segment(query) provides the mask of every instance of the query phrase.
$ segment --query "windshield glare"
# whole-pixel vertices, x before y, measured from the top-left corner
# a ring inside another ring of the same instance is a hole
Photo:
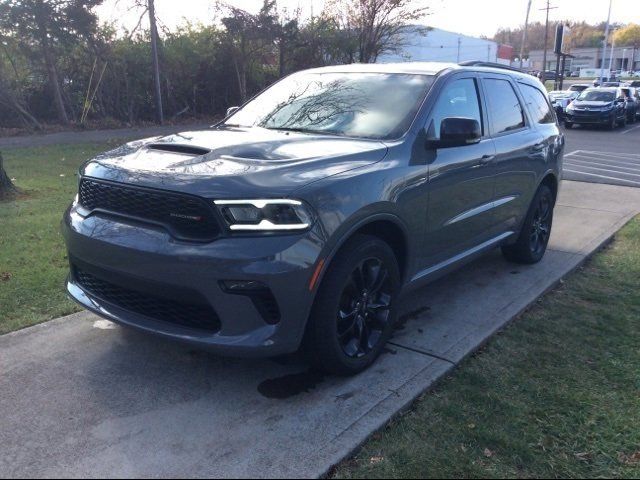
[[[412,74],[354,73],[307,73],[303,72],[289,76],[263,92],[226,121],[224,125],[247,127],[260,127],[277,130],[291,130],[304,132],[381,139],[397,138],[403,135],[409,128],[433,80],[434,76]]]
[[[607,91],[590,90],[592,91],[586,91],[581,94],[577,100],[586,101],[613,102],[615,98],[615,93]]]

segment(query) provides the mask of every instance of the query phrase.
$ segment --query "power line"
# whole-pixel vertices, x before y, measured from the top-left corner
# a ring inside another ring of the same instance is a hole
[[[539,10],[546,10],[545,36],[544,47],[543,62],[543,66],[541,74],[541,81],[544,83],[546,80],[547,61],[548,41],[549,19],[549,14],[550,10],[559,8],[557,7],[551,7],[550,0],[547,0],[546,7]]]

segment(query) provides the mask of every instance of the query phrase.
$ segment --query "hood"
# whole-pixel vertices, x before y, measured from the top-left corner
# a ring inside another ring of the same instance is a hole
[[[81,175],[148,187],[167,189],[213,198],[287,195],[298,188],[324,178],[380,161],[386,155],[387,147],[380,141],[278,131],[259,128],[218,127],[208,130],[181,133],[165,137],[156,137],[130,143],[92,159],[83,166]]]
[[[611,101],[581,101],[575,100],[571,103],[573,107],[586,108],[600,108],[608,106],[612,106],[613,102]]]

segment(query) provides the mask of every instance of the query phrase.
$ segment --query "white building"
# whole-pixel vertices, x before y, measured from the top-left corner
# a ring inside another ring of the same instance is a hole
[[[499,44],[491,40],[478,38],[439,29],[428,30],[423,27],[408,27],[405,39],[406,46],[400,54],[389,54],[381,55],[378,59],[378,63],[386,63],[408,61],[429,61],[458,63],[468,61],[483,61],[503,63],[509,64],[510,58],[505,61],[498,58],[500,48]]]

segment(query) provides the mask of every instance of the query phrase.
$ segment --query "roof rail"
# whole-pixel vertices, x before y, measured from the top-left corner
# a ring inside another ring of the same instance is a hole
[[[482,61],[467,61],[459,63],[460,66],[475,67],[483,67],[496,68],[501,69],[508,70],[520,73],[524,73],[523,71],[517,68],[497,63]]]

